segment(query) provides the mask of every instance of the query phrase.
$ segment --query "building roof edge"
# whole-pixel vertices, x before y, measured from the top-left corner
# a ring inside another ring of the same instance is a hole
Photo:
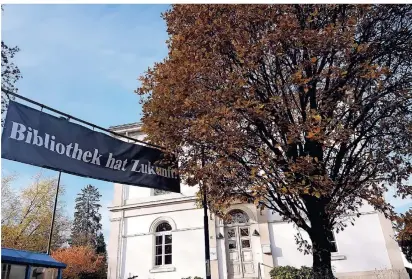
[[[132,130],[130,129],[136,130],[136,129],[140,130],[142,126],[142,123],[140,122],[136,122],[132,123],[124,124],[119,125],[111,126],[107,129],[114,132],[122,130]]]

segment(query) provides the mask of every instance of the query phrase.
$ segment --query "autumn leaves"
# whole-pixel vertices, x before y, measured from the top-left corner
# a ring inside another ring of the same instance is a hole
[[[191,177],[191,185],[203,180],[208,188],[210,208],[220,215],[235,202],[253,202],[260,209],[269,208],[309,232],[344,227],[341,214],[356,213],[362,202],[367,201],[386,214],[393,214],[391,206],[381,197],[389,184],[396,187],[399,193],[407,193],[407,178],[412,172],[410,160],[412,152],[411,116],[412,96],[407,92],[412,83],[410,47],[412,43],[412,18],[408,6],[366,5],[178,5],[164,15],[170,36],[168,58],[151,69],[141,78],[143,85],[136,91],[144,97],[150,96],[144,103],[143,127],[149,139],[178,154],[182,176]],[[330,262],[330,256],[317,254],[315,262]],[[314,234],[312,242],[319,241]],[[326,268],[330,274],[330,263]]]

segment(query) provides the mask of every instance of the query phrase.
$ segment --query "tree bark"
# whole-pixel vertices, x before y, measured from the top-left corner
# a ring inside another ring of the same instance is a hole
[[[304,198],[311,227],[309,234],[312,244],[313,268],[314,274],[314,278],[318,279],[333,279],[335,278],[332,271],[331,258],[332,245],[331,241],[333,236],[332,231],[332,226],[330,225],[329,218],[326,214],[324,200],[312,196],[308,196]]]
[[[331,260],[330,243],[327,239],[327,233],[319,229],[318,232],[313,232],[310,236],[312,242],[312,246],[313,266],[314,278],[331,279],[335,278],[332,271]]]

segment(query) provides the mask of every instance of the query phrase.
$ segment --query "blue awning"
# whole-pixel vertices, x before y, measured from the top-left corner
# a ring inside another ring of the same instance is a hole
[[[50,268],[65,268],[66,264],[59,262],[54,259],[49,255],[41,253],[30,252],[28,251],[18,250],[6,248],[1,248],[1,262],[4,263],[15,264],[36,266]]]

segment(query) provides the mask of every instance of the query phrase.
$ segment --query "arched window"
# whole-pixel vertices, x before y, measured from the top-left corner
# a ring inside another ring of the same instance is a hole
[[[228,220],[227,220],[226,224],[244,224],[249,222],[249,217],[246,213],[241,210],[237,209],[235,209],[231,211],[230,210],[229,215],[230,215]]]
[[[155,266],[159,266],[168,265],[172,264],[172,236],[171,232],[172,228],[168,222],[163,222],[158,224],[155,231]]]

